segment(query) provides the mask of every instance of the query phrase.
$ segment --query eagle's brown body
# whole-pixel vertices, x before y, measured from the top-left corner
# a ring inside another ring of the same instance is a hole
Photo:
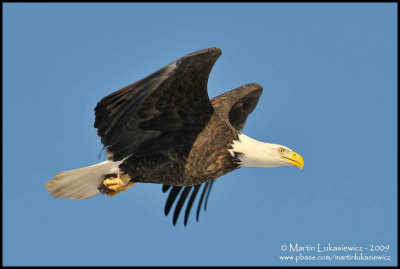
[[[206,125],[205,128],[198,133],[188,133],[177,135],[183,140],[177,146],[162,150],[149,153],[145,148],[143,152],[138,152],[130,157],[121,164],[120,168],[131,176],[133,182],[159,183],[176,186],[188,186],[200,184],[214,179],[234,170],[238,166],[237,159],[230,154],[228,150],[231,148],[232,141],[237,139],[238,131],[234,129],[215,112],[209,120],[214,123]],[[159,142],[156,139],[155,143]],[[217,112],[218,108],[214,110]]]

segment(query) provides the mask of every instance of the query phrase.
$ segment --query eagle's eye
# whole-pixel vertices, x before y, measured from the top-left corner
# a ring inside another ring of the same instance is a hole
[[[278,151],[279,153],[283,154],[285,151],[285,149],[283,148],[279,148]]]

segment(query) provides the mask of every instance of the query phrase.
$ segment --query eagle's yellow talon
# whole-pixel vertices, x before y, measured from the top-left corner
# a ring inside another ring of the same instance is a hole
[[[123,181],[118,177],[117,178],[113,178],[105,179],[103,182],[104,185],[109,189],[113,190],[117,190],[125,185]]]
[[[121,192],[123,192],[127,190],[127,189],[131,187],[136,183],[134,182],[129,182],[129,183],[119,189],[110,191],[106,194],[110,197],[112,197],[117,194]]]
[[[117,177],[109,178],[103,180],[103,184],[106,188],[110,190],[107,194],[111,197],[117,194],[126,190],[134,185],[134,182],[131,182],[130,179],[129,175],[125,174],[117,174]]]

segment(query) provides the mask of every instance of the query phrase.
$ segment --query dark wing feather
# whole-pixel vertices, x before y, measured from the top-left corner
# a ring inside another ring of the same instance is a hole
[[[164,193],[169,190],[167,189],[170,189],[171,185],[163,185],[162,190],[163,194]]]
[[[196,219],[198,221],[199,221],[199,217],[202,203],[206,193],[208,191],[210,184],[210,182],[206,182],[208,183],[203,184],[204,186],[200,199],[197,210]]]
[[[94,125],[98,130],[98,134],[108,153],[108,159],[118,161],[136,152],[138,148],[169,132],[200,132],[203,128],[213,113],[213,107],[208,99],[207,84],[210,71],[215,62],[221,54],[221,50],[217,48],[209,48],[185,56],[147,77],[109,95],[101,100],[95,108],[95,121]]]
[[[184,190],[181,194],[180,199],[179,199],[174,211],[173,220],[173,224],[175,227],[180,212],[187,197],[189,193],[192,188],[192,186],[186,186]]]
[[[214,182],[215,181],[211,181],[209,186],[208,189],[207,195],[206,198],[204,207],[204,211],[208,210],[207,209],[208,200],[211,190],[212,186]]]
[[[221,117],[228,120],[233,127],[239,131],[243,129],[248,116],[254,109],[258,102],[259,98],[262,93],[262,87],[255,83],[251,84],[247,84],[218,96],[212,99],[211,102],[214,108]]]
[[[193,187],[193,191],[188,202],[185,213],[184,224],[186,227],[188,219],[188,218],[194,201],[196,197],[201,185],[199,184],[200,185],[196,185]]]
[[[171,208],[178,195],[181,190],[182,186],[174,186],[170,192],[167,200],[165,205],[164,212],[165,216],[167,216],[168,215]]]
[[[208,199],[211,189],[215,180],[201,184],[192,186],[186,186],[182,192],[177,203],[174,210],[173,221],[173,225],[177,224],[176,223],[182,208],[191,190],[193,189],[186,207],[184,221],[185,227],[187,224],[190,212],[201,186],[204,186],[198,203],[197,209],[196,220],[199,220],[200,211],[204,200],[204,210],[206,211],[207,207]],[[166,216],[168,215],[174,202],[177,199],[180,192],[183,187],[181,186],[177,186],[163,185],[163,192],[165,192],[172,187],[166,202],[164,212]]]

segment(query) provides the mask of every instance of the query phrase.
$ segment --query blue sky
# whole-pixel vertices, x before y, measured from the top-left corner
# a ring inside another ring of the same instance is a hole
[[[46,4],[6,3],[3,7],[3,265],[397,265],[397,4],[210,4],[160,4]],[[255,82],[263,85],[264,91],[256,108],[247,121],[244,133],[258,140],[286,145],[302,155],[306,162],[302,171],[294,167],[240,169],[217,180],[209,199],[208,209],[197,224],[192,217],[187,229],[183,226],[181,218],[173,228],[171,218],[163,215],[166,194],[162,194],[160,185],[140,184],[112,198],[101,195],[83,201],[72,201],[50,197],[43,186],[57,172],[95,164],[102,146],[93,126],[95,105],[102,97],[150,74],[187,53],[214,46],[221,48],[223,53],[212,70],[209,81],[209,96],[213,97],[243,84]],[[317,247],[325,245],[365,247],[358,255],[383,257],[390,260],[336,260],[330,261],[322,260],[324,255],[353,256],[356,251],[342,251],[319,253],[315,251],[290,251],[290,245]],[[297,257],[298,261],[279,260],[283,255]],[[370,251],[371,246],[385,246],[386,251]],[[306,261],[304,256],[314,256],[318,260]]]

